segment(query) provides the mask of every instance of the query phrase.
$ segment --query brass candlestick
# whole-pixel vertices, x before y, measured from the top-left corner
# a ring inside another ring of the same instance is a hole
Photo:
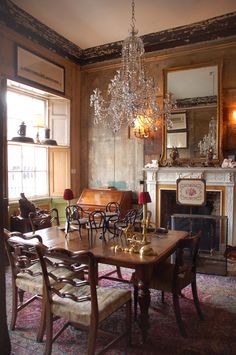
[[[142,239],[140,245],[140,249],[139,251],[140,255],[156,255],[156,254],[150,245],[150,241],[147,240],[147,203],[143,204],[143,210],[142,233]]]

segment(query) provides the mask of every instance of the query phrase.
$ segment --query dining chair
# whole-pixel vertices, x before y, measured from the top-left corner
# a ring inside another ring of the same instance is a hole
[[[110,202],[106,205],[105,209],[106,219],[106,230],[113,235],[114,233],[114,223],[119,219],[120,215],[120,204],[117,202]]]
[[[107,344],[104,347],[98,354],[102,354],[110,348],[122,338],[126,337],[128,345],[131,341],[131,291],[118,288],[96,286],[96,263],[93,254],[88,251],[71,252],[62,248],[58,249],[48,249],[38,243],[36,247],[43,271],[45,298],[46,320],[44,324],[46,328],[46,347],[45,354],[51,354],[53,341],[70,325],[80,328],[88,331],[88,345],[87,354],[91,355],[95,354],[97,336],[105,333],[103,329],[100,334],[99,326],[102,322],[115,312],[124,306],[126,311],[125,324],[120,334],[118,334]],[[48,257],[58,258],[58,265],[65,263],[82,264],[84,272],[88,272],[88,276],[85,280],[81,280],[74,278],[73,280],[64,278],[63,281],[64,287],[59,290],[55,287],[61,280],[51,271],[49,271],[47,261]],[[66,322],[53,338],[53,320],[55,317],[64,319]],[[54,285],[50,285],[49,276],[53,277]]]
[[[114,236],[117,238],[121,238],[122,235],[124,231],[129,225],[134,226],[138,210],[136,209],[131,209],[127,211],[126,215],[122,219],[118,219],[114,224]]]
[[[5,229],[4,232],[4,242],[10,265],[12,277],[12,311],[10,327],[11,331],[15,329],[18,313],[24,308],[32,302],[37,299],[41,300],[43,293],[43,283],[41,265],[37,256],[36,250],[31,246],[37,243],[42,243],[42,238],[38,235],[26,236],[19,232],[12,232],[12,233]],[[42,341],[45,318],[44,306],[42,309],[37,336],[37,341]],[[63,267],[55,269],[58,277],[66,277],[68,278],[74,276],[74,271],[73,273],[65,268]],[[54,261],[52,258],[49,262],[49,270],[54,270]],[[24,302],[24,295],[26,291],[30,295]],[[76,276],[83,278],[83,273],[77,273]],[[49,279],[52,285],[54,283],[53,279]]]
[[[93,210],[95,211],[91,211],[88,215],[88,221],[86,225],[86,226],[88,233],[88,238],[90,243],[93,243],[93,239],[94,233],[95,231],[96,235],[100,232],[100,239],[101,239],[105,240],[106,224],[106,216],[104,211],[98,210]]]
[[[86,226],[88,222],[88,213],[83,210],[83,208],[77,205],[70,205],[65,208],[66,222],[66,226],[65,230],[66,236],[69,232],[73,232],[74,230],[78,230],[79,232],[80,239],[82,239],[81,234],[81,228],[86,228]]]
[[[35,233],[37,230],[45,228],[50,227],[55,223],[58,227],[60,225],[59,216],[59,214],[57,208],[53,208],[49,210],[37,210],[34,212],[30,212],[28,216],[33,233]]]
[[[120,214],[120,204],[117,202],[112,201],[112,202],[107,203],[106,208],[105,206],[105,211],[110,212],[117,212],[115,213]]]
[[[164,262],[156,266],[149,284],[149,288],[162,291],[162,302],[164,302],[164,292],[168,292],[172,293],[173,305],[175,315],[178,327],[182,336],[186,337],[187,335],[181,315],[179,301],[179,297],[183,289],[189,285],[191,285],[192,292],[194,303],[199,317],[202,321],[204,318],[201,310],[197,292],[196,275],[196,267],[200,238],[200,232],[196,235],[179,241],[177,247],[175,254],[175,263]],[[134,310],[135,318],[137,318],[138,285],[138,280],[134,272],[131,279],[134,285]]]

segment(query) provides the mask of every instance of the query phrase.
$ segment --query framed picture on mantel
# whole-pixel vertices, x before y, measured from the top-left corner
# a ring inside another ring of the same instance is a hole
[[[54,63],[23,48],[17,45],[16,50],[16,59],[17,57],[16,66],[16,76],[23,79],[27,84],[37,83],[45,88],[49,88],[55,91],[60,93],[64,93],[65,89],[65,71],[64,67]]]

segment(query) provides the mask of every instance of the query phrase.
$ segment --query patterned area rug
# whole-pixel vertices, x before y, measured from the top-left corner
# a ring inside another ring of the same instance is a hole
[[[171,295],[165,294],[165,305],[161,303],[160,293],[156,291],[151,291],[150,324],[148,342],[142,346],[138,324],[134,321],[132,333],[132,347],[127,349],[124,341],[122,341],[106,354],[115,355],[160,355],[164,354],[169,355],[232,355],[236,353],[236,277],[215,276],[199,274],[197,277],[198,291],[202,309],[205,316],[204,322],[199,320],[192,301],[191,290],[188,286],[184,291],[184,296],[181,300],[181,306],[182,314],[188,335],[186,339],[182,338],[179,334],[174,315]],[[41,308],[40,302],[36,301],[19,313],[15,331],[10,331],[12,354],[19,355],[44,354],[45,342],[39,344],[35,340]],[[70,327],[54,342],[52,354],[85,355],[87,346],[87,334]],[[124,314],[120,311],[103,324],[104,329],[115,331],[123,327]],[[10,270],[7,270],[7,298],[8,320],[10,322],[11,310],[11,279]],[[99,283],[109,287],[127,287],[132,289],[132,285],[103,280]],[[129,279],[130,271],[122,268],[123,276]],[[107,339],[101,338],[98,342],[98,348],[106,343]],[[101,266],[100,273],[104,272],[104,267]],[[62,323],[55,324],[55,330]]]

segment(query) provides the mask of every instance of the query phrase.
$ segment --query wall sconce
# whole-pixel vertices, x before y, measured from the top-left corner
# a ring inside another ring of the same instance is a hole
[[[154,131],[158,129],[159,128],[155,128],[154,130],[152,119],[150,117],[139,115],[136,119],[134,123],[133,132],[135,137],[138,138],[144,139],[145,138],[150,138],[153,134]],[[158,122],[157,125],[158,127]]]
[[[236,110],[235,106],[231,106],[233,107],[229,107],[228,112],[228,128],[230,131],[230,133],[234,135],[235,138],[236,130]]]
[[[234,120],[236,125],[236,110],[233,110],[232,115],[232,116]]]

